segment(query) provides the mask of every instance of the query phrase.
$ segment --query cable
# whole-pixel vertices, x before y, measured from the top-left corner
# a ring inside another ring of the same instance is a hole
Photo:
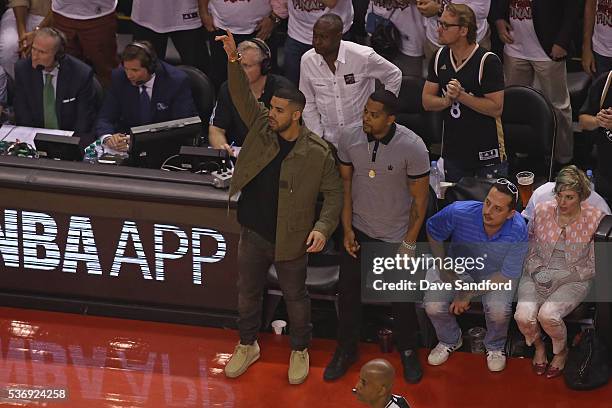
[[[181,156],[178,154],[168,157],[162,164],[161,167],[162,168],[166,165],[168,161],[172,159]]]

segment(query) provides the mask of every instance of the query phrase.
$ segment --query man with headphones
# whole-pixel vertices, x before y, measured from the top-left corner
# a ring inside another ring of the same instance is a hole
[[[106,93],[104,102],[97,119],[95,130],[98,137],[102,137],[105,144],[116,151],[127,152],[129,138],[126,134],[132,127],[190,117],[197,115],[192,96],[188,77],[184,72],[158,59],[150,43],[143,41],[130,43],[125,49],[121,57],[122,66],[112,71],[111,85]]]
[[[255,98],[269,109],[271,99],[276,89],[293,86],[287,79],[281,76],[269,73],[272,65],[270,49],[263,40],[255,38],[241,42],[238,46],[238,52],[242,55],[241,64],[247,76],[250,89]],[[248,132],[248,129],[240,117],[230,96],[227,81],[222,84],[219,93],[218,100],[210,120],[209,135],[209,144],[215,148],[224,148],[233,154],[231,145],[242,146]]]
[[[78,134],[90,133],[95,117],[95,94],[93,82],[93,69],[74,57],[64,54],[65,38],[61,31],[45,26],[35,32],[30,57],[18,61],[15,65],[15,95],[14,102],[15,120],[17,125],[52,129],[73,130]]]

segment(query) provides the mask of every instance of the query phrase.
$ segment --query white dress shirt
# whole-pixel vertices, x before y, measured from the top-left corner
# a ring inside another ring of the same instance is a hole
[[[309,129],[338,147],[338,138],[344,127],[362,123],[363,110],[369,96],[374,92],[376,79],[380,80],[384,87],[397,95],[401,86],[402,76],[400,69],[376,53],[372,48],[346,41],[341,41],[338,56],[335,62],[336,70],[333,74],[324,59],[312,49],[304,54],[301,61],[301,69],[299,89],[303,92],[306,98],[306,104],[303,114],[304,122]]]
[[[152,98],[153,88],[155,80],[156,75],[153,73],[150,79],[145,83],[141,85],[139,85],[139,88],[146,87],[146,91],[150,99]]]
[[[43,70],[41,71],[43,82],[43,89],[46,82],[46,75],[51,75],[52,81],[52,85],[54,90],[54,94],[57,99],[57,80],[59,73],[59,68],[57,65],[50,71]]]
[[[152,98],[153,88],[155,80],[155,72],[148,81],[143,84],[139,85],[138,84],[138,89],[139,95],[141,91],[142,93],[142,87],[144,86],[150,101]],[[108,134],[100,136],[102,142],[103,144],[108,137],[112,136],[111,134]],[[113,153],[115,153],[114,150]]]

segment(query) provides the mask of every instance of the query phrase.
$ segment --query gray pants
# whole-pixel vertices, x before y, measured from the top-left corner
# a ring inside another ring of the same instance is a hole
[[[306,254],[294,260],[274,262],[274,245],[252,230],[242,227],[238,249],[238,310],[239,314],[238,323],[241,344],[252,344],[256,339],[261,325],[263,296],[268,270],[274,264],[289,316],[291,344],[292,350],[302,350],[308,347],[312,335],[311,312],[310,299],[305,285],[307,265],[307,258]]]
[[[567,330],[563,318],[573,311],[586,297],[590,288],[590,281],[569,283],[561,286],[547,298],[543,298],[536,290],[536,284],[530,276],[523,275],[519,284],[517,309],[514,316],[520,330],[525,337],[527,345],[532,345],[541,335],[540,327],[551,337],[554,354],[558,353],[564,349],[567,343]]]

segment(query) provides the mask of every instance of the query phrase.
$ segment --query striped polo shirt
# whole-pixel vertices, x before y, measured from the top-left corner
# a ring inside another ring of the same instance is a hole
[[[477,201],[455,201],[427,220],[427,232],[435,241],[444,241],[450,239],[450,244],[448,255],[453,258],[464,257],[475,258],[484,257],[484,268],[481,270],[473,269],[467,272],[477,281],[489,277],[495,273],[500,272],[507,278],[517,278],[521,276],[523,264],[527,251],[527,226],[522,216],[517,211],[513,217],[505,222],[497,233],[490,237],[485,233],[482,212],[484,203]]]

